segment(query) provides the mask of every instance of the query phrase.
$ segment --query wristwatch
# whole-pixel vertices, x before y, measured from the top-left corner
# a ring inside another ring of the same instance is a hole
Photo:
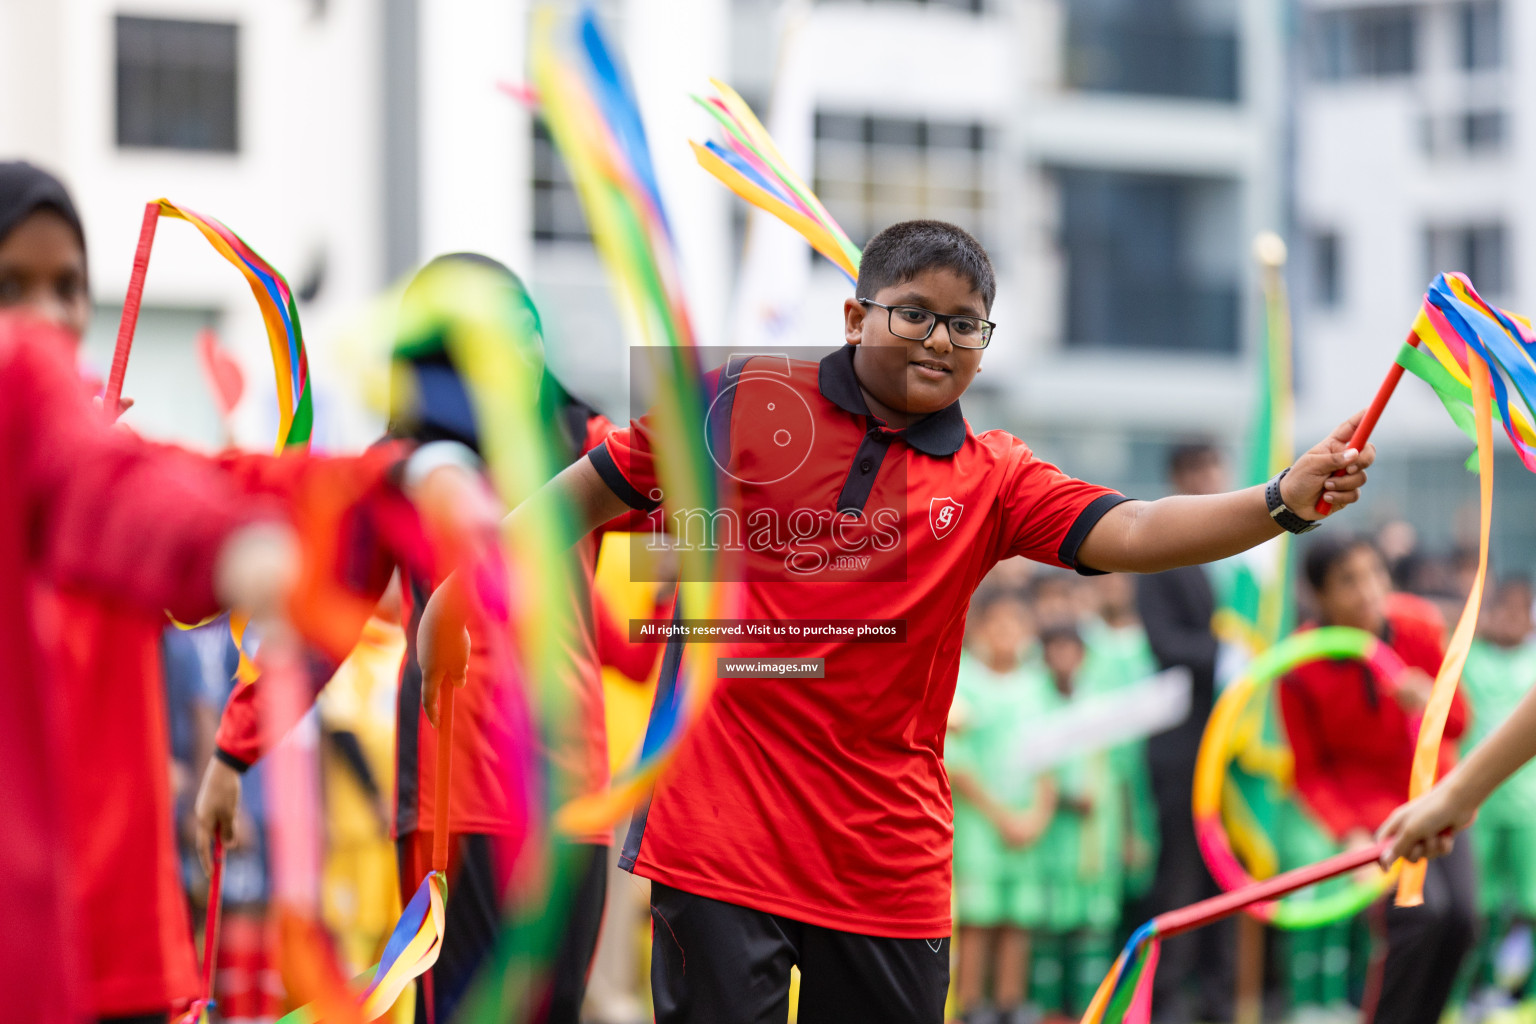
[[[1281,495],[1281,482],[1289,471],[1290,466],[1275,475],[1267,484],[1265,490],[1265,497],[1269,515],[1277,524],[1290,533],[1298,535],[1307,533],[1322,525],[1322,520],[1308,521],[1291,511],[1285,504]]]

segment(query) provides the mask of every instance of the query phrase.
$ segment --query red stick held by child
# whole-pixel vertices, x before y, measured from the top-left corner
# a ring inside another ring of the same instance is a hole
[[[1403,375],[1404,367],[1394,362],[1370,405],[1350,439],[1347,447],[1358,451],[1363,450],[1381,414]],[[1335,508],[1321,496],[1314,510],[1321,515],[1329,515]],[[1411,330],[1405,343],[1415,346],[1419,343],[1418,335]],[[1347,470],[1341,469],[1334,473],[1334,477],[1343,476]]]
[[[126,294],[111,368],[103,399],[103,407],[110,421],[115,421],[119,414],[119,405],[128,360],[140,310],[147,269],[160,213],[160,205],[156,200],[146,204],[128,289]]]

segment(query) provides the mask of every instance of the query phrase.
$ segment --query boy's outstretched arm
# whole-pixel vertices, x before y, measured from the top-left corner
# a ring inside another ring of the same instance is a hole
[[[1487,797],[1516,771],[1536,755],[1536,688],[1525,695],[1511,715],[1429,792],[1395,810],[1378,831],[1378,839],[1394,840],[1382,859],[1384,867],[1399,858],[1411,860],[1443,856],[1452,849],[1454,833],[1466,827]]]
[[[1284,532],[1268,513],[1263,485],[1214,495],[1176,495],[1149,502],[1127,502],[1110,509],[1089,532],[1079,551],[1079,564],[1102,571],[1147,573],[1218,560],[1252,547]],[[1358,413],[1337,427],[1330,436],[1299,457],[1281,482],[1281,496],[1292,513],[1311,522],[1322,517],[1314,511],[1320,497],[1336,510],[1356,501],[1376,452],[1372,444],[1359,453],[1348,448],[1348,441],[1362,415]],[[1346,475],[1334,478],[1334,471],[1346,469]]]
[[[630,506],[605,482],[589,459],[581,457],[509,513],[502,521],[501,534],[506,539],[533,528],[543,516],[554,515],[569,520],[572,528],[569,538],[573,543],[609,521],[630,511]],[[417,633],[417,656],[422,675],[422,701],[429,721],[436,726],[439,685],[446,677],[459,686],[466,684],[469,649],[467,627],[470,611],[468,598],[455,572],[445,579],[422,610]]]

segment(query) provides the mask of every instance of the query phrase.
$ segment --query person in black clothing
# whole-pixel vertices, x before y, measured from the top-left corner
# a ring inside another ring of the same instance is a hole
[[[1210,627],[1216,600],[1204,567],[1190,566],[1136,578],[1137,607],[1159,668],[1188,667],[1193,678],[1189,716],[1180,724],[1147,740],[1146,753],[1162,838],[1155,876],[1142,911],[1145,918],[1215,895],[1221,891],[1207,870],[1196,843],[1191,807],[1194,772],[1200,739],[1213,706],[1218,643]],[[1164,943],[1154,988],[1153,1011],[1157,1024],[1186,1024],[1194,1020],[1231,1020],[1235,940],[1230,920]],[[1170,455],[1168,481],[1179,494],[1217,494],[1229,488],[1226,460],[1213,444],[1178,445]]]

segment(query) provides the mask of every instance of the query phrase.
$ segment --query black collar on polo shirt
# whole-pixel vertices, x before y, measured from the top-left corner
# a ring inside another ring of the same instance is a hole
[[[960,450],[965,440],[966,426],[960,404],[956,401],[903,430],[891,431],[915,449],[933,457],[951,456]],[[855,345],[844,344],[840,349],[823,358],[819,363],[818,384],[821,395],[845,411],[880,423],[869,410],[855,375],[853,364]]]

